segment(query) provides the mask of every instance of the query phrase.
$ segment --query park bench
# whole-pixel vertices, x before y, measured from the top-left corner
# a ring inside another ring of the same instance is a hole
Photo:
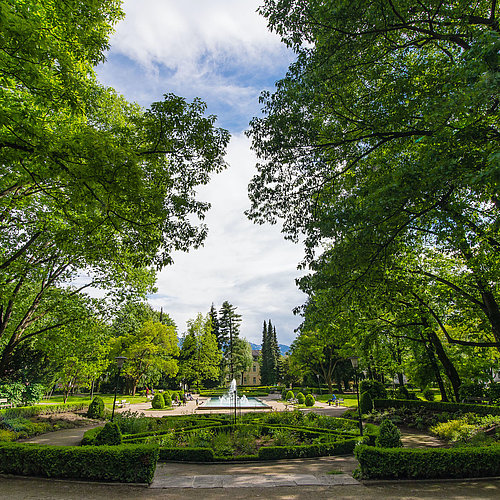
[[[126,400],[120,400],[118,403],[118,407],[122,408],[126,406],[130,406],[130,403]]]
[[[290,406],[291,407],[294,408],[294,405],[298,404],[298,400],[296,398],[288,400],[285,404],[285,409],[288,410]]]
[[[7,398],[0,398],[0,408],[10,408],[12,407],[12,403],[9,402]]]

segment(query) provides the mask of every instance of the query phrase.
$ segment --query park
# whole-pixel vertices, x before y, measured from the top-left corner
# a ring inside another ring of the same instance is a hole
[[[0,0],[0,498],[158,498],[163,495],[250,498],[343,498],[498,498],[500,494],[500,185],[499,8],[495,0],[468,2],[433,0],[216,0],[164,1]]]

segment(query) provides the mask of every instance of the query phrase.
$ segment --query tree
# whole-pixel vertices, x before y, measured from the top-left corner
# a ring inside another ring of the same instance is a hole
[[[118,276],[131,275],[137,268],[147,274],[152,265],[159,268],[172,262],[171,253],[200,245],[206,234],[206,227],[194,221],[203,218],[210,205],[196,200],[196,187],[209,181],[210,175],[224,169],[224,152],[228,142],[228,132],[214,127],[215,116],[204,116],[206,105],[197,98],[191,103],[169,93],[145,110],[97,83],[94,67],[103,61],[112,27],[123,15],[117,0],[82,5],[75,0],[62,3],[54,1],[8,2],[1,0],[0,5],[0,38],[3,50],[0,56],[0,107],[2,118],[0,126],[0,278],[0,345],[7,345],[0,372],[5,375],[10,356],[29,320],[33,335],[38,321],[48,314],[40,313],[42,300],[49,295],[55,296],[62,284],[75,281],[84,269],[91,277],[83,287],[99,286],[111,294],[121,289]],[[29,293],[34,298],[17,333],[11,316],[25,305]]]
[[[420,266],[415,260],[405,269],[407,276],[413,274],[440,292],[442,298],[467,307],[456,308],[479,324],[486,321],[490,330],[481,337],[455,338],[446,335],[441,308],[423,298],[420,305],[440,328],[449,343],[500,348],[500,304],[495,279],[498,269],[498,184],[493,178],[499,167],[499,107],[494,75],[498,70],[499,31],[497,2],[483,0],[474,4],[430,0],[410,4],[404,0],[321,3],[311,1],[267,0],[261,10],[271,26],[299,56],[284,79],[278,82],[275,94],[263,93],[264,117],[253,119],[250,132],[259,161],[259,172],[250,183],[251,208],[247,214],[258,223],[283,218],[284,233],[294,240],[304,233],[309,263],[320,242],[335,243],[323,265],[346,269],[351,277],[337,282],[340,296],[345,297],[354,286],[366,287],[366,277],[374,266],[384,267],[389,255],[397,256],[403,242],[407,247],[424,248],[440,256],[439,267]]]
[[[279,345],[277,341],[276,330],[273,326],[270,319],[267,325],[264,321],[262,342],[261,365],[261,381],[263,385],[274,385],[277,383],[279,376],[279,368],[278,368],[280,357]]]
[[[219,320],[217,311],[213,303],[212,304],[209,313],[211,321],[212,327],[212,332],[215,336],[217,340],[218,347],[222,352],[224,345],[224,341],[220,335],[219,326]]]
[[[234,365],[234,373],[236,379],[236,374],[241,374],[241,384],[243,384],[243,373],[247,371],[251,368],[253,361],[252,348],[250,344],[246,339],[237,337],[234,341],[233,349]]]
[[[226,366],[229,368],[229,375],[230,379],[233,379],[235,374],[234,367],[234,354],[233,350],[234,342],[239,336],[239,325],[241,322],[241,316],[235,312],[237,308],[227,301],[224,301],[220,310],[219,319],[219,331],[224,353],[225,361]]]
[[[187,324],[187,331],[183,337],[179,360],[180,373],[182,377],[199,388],[202,381],[207,380],[217,380],[220,375],[220,365],[222,353],[218,347],[216,338],[212,330],[212,322],[210,313],[205,318],[200,312],[194,320],[189,320]]]
[[[178,373],[178,364],[176,358],[179,354],[176,331],[175,326],[167,326],[161,323],[148,320],[142,326],[138,332],[132,332],[113,339],[112,344],[112,356],[125,356],[127,360],[122,370],[122,374],[129,380],[131,388],[131,394],[135,395],[137,386],[141,378],[144,383],[151,383],[158,380],[162,374],[173,376]]]

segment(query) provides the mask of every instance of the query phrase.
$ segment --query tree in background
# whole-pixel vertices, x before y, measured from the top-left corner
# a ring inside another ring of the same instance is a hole
[[[211,321],[212,329],[212,333],[215,335],[217,342],[219,350],[223,351],[224,349],[224,342],[220,335],[219,326],[219,320],[218,313],[214,305],[214,303],[212,303],[209,313]]]
[[[235,377],[236,379],[236,374],[240,374],[241,385],[243,385],[243,373],[251,369],[253,362],[252,348],[250,344],[246,339],[239,337],[235,339],[233,348],[234,368]]]
[[[267,324],[264,322],[262,338],[262,347],[260,363],[261,363],[261,383],[264,385],[274,385],[278,382],[279,376],[279,361],[281,356],[277,339],[276,330],[269,319]]]
[[[219,333],[224,353],[225,367],[228,372],[229,378],[233,379],[235,374],[234,365],[234,343],[239,335],[239,328],[241,321],[241,315],[237,314],[236,311],[237,307],[232,305],[228,301],[224,301],[220,310],[219,317]]]
[[[179,354],[177,335],[175,326],[169,326],[148,319],[137,332],[132,332],[112,339],[112,356],[126,356],[127,360],[122,370],[122,374],[128,380],[131,394],[134,395],[140,380],[145,384],[152,384],[158,381],[163,374],[170,376],[176,375],[178,371],[178,363],[176,358]]]
[[[212,323],[211,314],[207,314],[205,318],[200,312],[194,320],[189,320],[187,324],[187,330],[183,338],[179,358],[179,369],[181,377],[198,388],[204,380],[216,380],[220,377],[222,353],[218,346],[216,337],[212,330]]]

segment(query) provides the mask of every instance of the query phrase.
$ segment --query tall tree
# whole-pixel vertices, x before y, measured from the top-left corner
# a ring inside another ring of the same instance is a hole
[[[207,380],[217,380],[220,375],[220,365],[222,353],[218,347],[216,338],[212,330],[211,314],[208,314],[205,318],[200,312],[194,320],[189,320],[187,324],[187,331],[183,338],[179,359],[180,375],[189,382],[199,387],[202,381]]]
[[[261,385],[270,385],[270,372],[271,360],[270,345],[268,331],[267,323],[268,322],[264,321],[263,325],[261,349],[260,364]]]
[[[233,379],[235,374],[234,367],[234,351],[233,353],[234,341],[239,337],[239,326],[241,322],[241,315],[237,314],[236,311],[237,307],[232,305],[228,301],[224,301],[221,307],[219,317],[219,330],[221,339],[223,339],[223,348],[226,364],[229,370],[229,375],[230,379]]]
[[[223,350],[224,346],[224,342],[220,335],[219,322],[218,312],[217,311],[214,305],[214,303],[212,303],[209,313],[211,321],[212,328],[212,332],[215,336],[217,341],[218,347],[221,351]]]

